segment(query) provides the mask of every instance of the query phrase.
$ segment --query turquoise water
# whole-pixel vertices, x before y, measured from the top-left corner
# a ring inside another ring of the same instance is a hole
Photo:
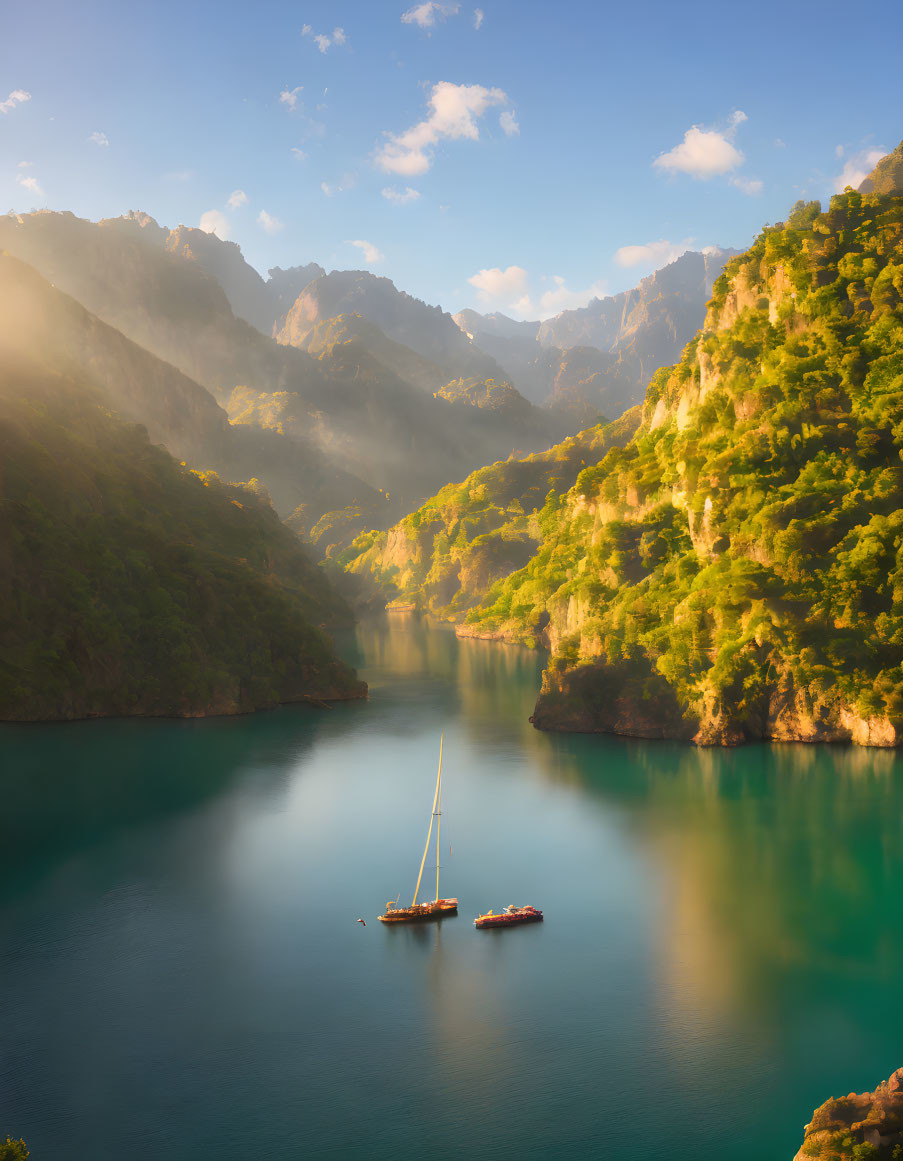
[[[35,1161],[155,1161],[323,1158],[579,1158],[762,1161],[793,1157],[812,1108],[832,1094],[869,1088],[903,1062],[903,761],[892,754],[844,748],[759,745],[721,753],[675,744],[537,734],[527,721],[539,682],[537,656],[397,619],[364,626],[344,645],[371,684],[371,700],[325,712],[298,706],[236,720],[99,722],[0,728],[2,823],[0,898],[0,1132],[25,1136]],[[461,899],[460,916],[433,925],[386,929],[375,920],[388,898],[412,891],[427,826],[441,730],[446,731],[441,890]],[[510,903],[541,906],[547,922],[504,931],[475,932],[472,916]]]

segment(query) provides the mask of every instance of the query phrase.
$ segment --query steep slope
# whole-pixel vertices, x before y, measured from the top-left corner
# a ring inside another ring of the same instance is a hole
[[[300,349],[318,357],[332,355],[340,345],[356,343],[386,369],[402,380],[431,394],[448,380],[443,369],[411,348],[388,338],[380,329],[359,314],[343,314],[318,322],[294,344]],[[275,336],[280,344],[291,346],[287,328],[283,327]]]
[[[217,282],[225,294],[236,317],[243,319],[267,335],[271,335],[278,308],[270,286],[245,260],[238,245],[199,229],[180,225],[168,233],[165,242],[165,249],[185,259],[194,262]]]
[[[897,1070],[873,1092],[851,1093],[844,1097],[832,1098],[816,1109],[811,1122],[805,1126],[804,1142],[793,1161],[815,1161],[819,1158],[829,1161],[898,1161],[903,1155],[903,1068]]]
[[[544,637],[554,650],[534,717],[539,727],[690,737],[701,743],[729,744],[756,737],[897,745],[903,736],[903,467],[903,198],[850,192],[834,198],[827,213],[799,203],[785,225],[765,229],[749,252],[732,260],[715,286],[704,330],[686,349],[678,366],[658,372],[648,391],[642,425],[631,443],[584,471],[570,491],[550,499],[543,545],[528,566],[495,588],[470,618],[472,631],[535,640],[537,623],[548,616]]]
[[[638,408],[614,423],[584,431],[543,452],[521,459],[511,458],[477,470],[459,484],[450,484],[387,532],[373,531],[360,535],[336,561],[354,581],[354,591],[359,602],[426,611],[443,619],[460,622],[468,610],[481,601],[492,584],[525,565],[540,544],[543,505],[550,492],[569,489],[587,463],[595,462],[610,448],[628,442],[640,419]]]
[[[286,316],[300,294],[314,279],[324,276],[326,272],[319,264],[314,262],[301,266],[296,266],[285,269],[278,267],[271,268],[268,272],[267,287],[274,310],[274,321],[270,333],[275,335],[284,327]]]
[[[640,282],[637,287],[616,296],[593,300],[587,307],[567,310],[544,322],[518,322],[498,313],[484,316],[470,310],[460,312],[454,319],[475,345],[498,361],[520,391],[532,401],[576,416],[588,408],[613,417],[641,401],[651,377],[660,366],[672,363],[703,321],[712,286],[732,251],[713,249],[707,252],[689,252]]]
[[[670,344],[678,344],[670,348],[677,354],[699,326],[699,311],[704,309],[715,281],[733,252],[713,248],[707,252],[689,251],[673,262],[641,280],[635,288],[617,295],[594,300],[586,307],[565,311],[541,324],[538,335],[539,342],[545,346],[567,347],[585,345],[613,352],[634,344],[640,332],[644,335],[643,358],[656,364],[653,370],[667,362],[658,355]]]
[[[0,384],[0,719],[41,720],[116,715],[196,715],[244,712],[283,701],[363,696],[365,688],[336,657],[329,641],[313,624],[348,619],[348,611],[265,500],[250,487],[227,487],[211,474],[195,475],[149,442],[143,429],[111,414],[103,399],[83,382],[40,365],[3,358]]]
[[[6,358],[26,359],[39,353],[42,364],[58,371],[79,374],[103,391],[110,405],[127,419],[145,424],[152,441],[164,444],[176,457],[197,468],[215,470],[227,479],[261,479],[279,510],[287,514],[301,507],[312,524],[326,511],[356,503],[378,519],[385,502],[374,489],[336,467],[301,431],[291,438],[277,432],[233,427],[222,409],[207,390],[98,319],[68,295],[48,284],[34,269],[12,257],[0,254],[0,350]]]
[[[451,478],[460,478],[478,465],[512,452],[545,447],[563,433],[563,425],[535,409],[526,420],[497,411],[488,422],[485,413],[463,405],[452,405],[399,378],[359,343],[334,343],[316,355],[279,344],[234,315],[221,286],[194,261],[161,247],[157,225],[139,216],[94,224],[66,214],[42,213],[0,219],[0,247],[22,258],[104,321],[208,389],[244,427],[264,427],[316,445],[335,469],[363,478],[372,490],[371,497],[343,496],[330,509],[372,505],[372,496],[389,491],[397,507],[387,524]],[[420,305],[425,312],[445,321],[469,352],[469,345],[448,317]],[[322,507],[301,514],[306,528],[326,513]],[[372,510],[356,531],[380,520]],[[263,462],[252,474],[263,477],[267,467]]]

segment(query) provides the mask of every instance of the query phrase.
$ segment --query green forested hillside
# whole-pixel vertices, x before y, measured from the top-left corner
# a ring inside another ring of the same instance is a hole
[[[149,442],[145,429],[117,418],[89,384],[44,366],[5,358],[0,378],[0,720],[37,720],[126,714],[181,715],[240,712],[310,695],[320,698],[361,696],[365,688],[336,657],[328,638],[315,625],[347,621],[350,613],[254,485],[228,486],[211,473],[196,474]]]
[[[547,496],[568,488],[586,464],[594,462],[609,448],[627,442],[639,421],[639,409],[634,408],[614,424],[602,424],[570,438],[544,452],[497,462],[474,472],[459,484],[450,484],[389,531],[373,531],[360,535],[336,561],[355,581],[359,599],[416,608],[455,621],[482,599],[491,584],[527,563],[541,539],[541,512]]]
[[[523,569],[498,584],[468,617],[471,631],[534,640],[541,624],[553,654],[535,716],[538,726],[692,737],[704,742],[736,742],[748,737],[856,740],[873,744],[898,744],[903,716],[903,197],[845,192],[822,214],[817,204],[797,204],[787,222],[765,229],[748,252],[732,260],[715,285],[705,328],[686,349],[679,365],[660,371],[648,389],[642,425],[633,440],[583,471],[570,491],[551,497],[542,514],[543,545]]]

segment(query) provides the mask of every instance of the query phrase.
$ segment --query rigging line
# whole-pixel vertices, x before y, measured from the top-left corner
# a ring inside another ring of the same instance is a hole
[[[435,899],[439,900],[439,876],[440,866],[439,862],[440,842],[441,812],[441,785],[437,784],[437,829],[436,852],[436,890]],[[441,773],[441,749],[442,743],[440,740],[440,775]]]
[[[440,787],[442,748],[444,734],[440,736],[440,745],[439,768],[437,776],[437,780],[428,833],[414,894],[413,900],[411,906],[415,906],[420,887],[426,857],[429,850],[434,816],[435,818]]]

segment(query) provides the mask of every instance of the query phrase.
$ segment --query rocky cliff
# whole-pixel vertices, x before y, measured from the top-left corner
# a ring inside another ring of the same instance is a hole
[[[901,1161],[903,1157],[903,1067],[872,1092],[850,1093],[844,1097],[832,1098],[816,1109],[811,1123],[805,1126],[803,1144],[793,1161],[816,1161],[819,1157],[827,1161]]]
[[[544,508],[542,542],[527,566],[497,584],[467,618],[464,632],[545,643],[553,651],[533,720],[540,727],[694,738],[699,744],[733,744],[753,737],[895,746],[903,739],[903,673],[898,645],[903,636],[903,393],[903,197],[846,192],[823,213],[817,205],[797,205],[785,224],[766,228],[749,251],[733,259],[715,284],[704,328],[685,350],[679,365],[658,372],[647,393],[641,426],[630,443],[584,469],[571,490],[551,496]]]

